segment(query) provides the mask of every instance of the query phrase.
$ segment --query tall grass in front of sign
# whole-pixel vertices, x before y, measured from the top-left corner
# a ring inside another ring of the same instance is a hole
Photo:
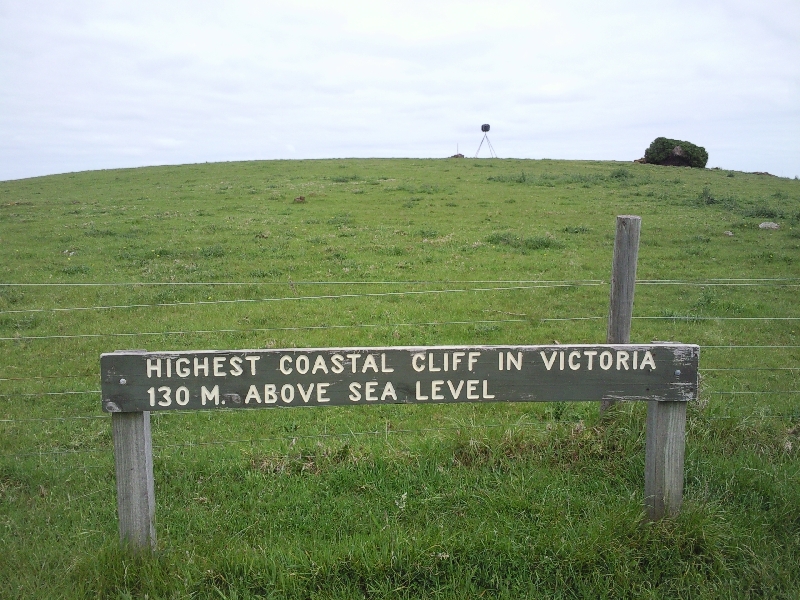
[[[800,188],[797,181],[744,173],[597,162],[490,160],[333,160],[231,163],[70,174],[0,183],[0,543],[0,597],[398,597],[795,597],[798,589],[800,440],[798,287]],[[701,398],[688,409],[685,505],[678,519],[643,523],[644,406],[621,406],[601,421],[595,405],[563,403],[356,407],[305,410],[228,411],[152,415],[159,547],[153,557],[132,557],[118,548],[110,422],[99,410],[99,354],[119,349],[167,350],[395,345],[603,343],[615,220],[617,214],[638,214],[643,218],[632,341],[678,341],[701,344]],[[778,231],[758,228],[766,220],[778,223]],[[9,283],[70,284],[63,286],[13,286]]]

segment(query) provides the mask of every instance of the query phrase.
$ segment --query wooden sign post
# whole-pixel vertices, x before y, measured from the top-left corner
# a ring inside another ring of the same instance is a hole
[[[614,250],[613,254],[607,334],[607,344],[626,344],[630,342],[639,242],[641,223],[641,218],[637,216],[624,215],[617,217],[617,221]],[[615,400],[603,400],[600,405],[600,414],[604,413],[613,404]]]
[[[112,413],[112,433],[114,448],[120,541],[134,549],[155,549],[156,540],[154,520],[155,512],[155,500],[152,455],[152,441],[150,425],[150,412],[121,413]]]
[[[276,408],[402,404],[567,401],[647,401],[659,409],[648,415],[645,497],[650,519],[678,512],[682,495],[685,412],[685,402],[697,398],[699,346],[661,343],[638,345],[458,346],[165,352],[118,352],[101,355],[102,409],[113,414],[121,540],[141,549],[155,546],[152,462],[149,422],[150,411],[237,408]]]

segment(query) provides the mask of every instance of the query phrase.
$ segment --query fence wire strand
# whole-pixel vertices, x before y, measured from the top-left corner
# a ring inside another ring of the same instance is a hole
[[[44,392],[31,392],[8,394],[0,394],[0,398],[27,397],[57,396],[73,395],[100,394],[102,390],[81,390],[79,391]]]
[[[442,321],[410,323],[377,324],[324,325],[237,329],[195,330],[150,332],[133,332],[86,334],[73,334],[38,336],[0,337],[0,341],[67,339],[101,338],[112,337],[134,337],[188,335],[204,335],[222,333],[258,333],[280,331],[301,331],[370,328],[399,327],[415,327],[430,326],[516,323],[527,322],[527,319],[495,319],[488,320]],[[577,319],[549,319],[552,320],[581,320]]]
[[[533,317],[522,319],[501,319],[441,321],[406,323],[327,325],[235,329],[181,330],[150,332],[118,332],[87,334],[64,334],[33,336],[10,336],[0,337],[0,341],[28,341],[62,339],[84,339],[118,337],[142,337],[188,335],[201,335],[243,333],[256,333],[280,331],[302,331],[371,328],[411,327],[455,325],[471,325],[509,323],[602,321],[607,319],[607,316],[587,316],[583,317]],[[721,321],[800,321],[800,317],[719,317],[669,316],[639,316],[632,319],[686,321],[708,320]],[[705,348],[796,348],[800,346],[796,345],[701,345]]]
[[[709,391],[704,393],[712,395],[760,395],[783,394],[789,395],[800,394],[800,390],[766,390],[744,391],[730,390],[728,391]]]
[[[436,290],[413,290],[389,292],[374,292],[343,294],[332,294],[309,296],[285,296],[269,298],[208,300],[170,302],[80,307],[21,309],[0,311],[0,314],[56,312],[66,312],[121,309],[190,306],[263,303],[278,302],[362,298],[432,295],[479,292],[526,290],[548,288],[597,286],[604,285],[599,283],[558,283],[548,284],[519,286],[509,286],[485,288],[468,288]]]
[[[747,371],[800,371],[800,367],[739,367],[737,368],[700,368],[699,372],[724,372]]]
[[[53,379],[76,378],[80,378],[97,377],[97,373],[87,373],[85,374],[50,375],[17,377],[0,377],[0,382],[17,381],[25,381],[38,380]]]
[[[126,287],[167,286],[171,287],[192,286],[275,286],[298,285],[404,285],[435,284],[491,284],[524,283],[542,284],[553,283],[584,283],[607,284],[606,280],[552,280],[518,279],[500,280],[496,279],[482,280],[380,280],[374,281],[344,280],[255,281],[239,282],[0,282],[0,286],[19,287]],[[713,284],[756,285],[783,282],[800,281],[800,278],[787,277],[789,278],[710,278],[698,280],[678,279],[649,279],[637,280],[635,284],[652,285],[709,285]]]
[[[729,345],[701,345],[701,349],[795,349],[800,348],[800,345],[735,345],[731,344]]]
[[[0,423],[32,422],[56,422],[77,421],[86,420],[107,419],[110,417],[107,413],[102,415],[85,415],[61,417],[22,418],[6,419],[0,419]]]

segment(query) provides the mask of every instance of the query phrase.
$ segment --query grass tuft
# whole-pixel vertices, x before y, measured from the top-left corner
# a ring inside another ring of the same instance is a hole
[[[541,236],[521,237],[515,234],[504,232],[494,233],[487,237],[486,241],[491,244],[510,247],[523,250],[531,250],[554,249],[563,248],[563,244],[551,236]]]

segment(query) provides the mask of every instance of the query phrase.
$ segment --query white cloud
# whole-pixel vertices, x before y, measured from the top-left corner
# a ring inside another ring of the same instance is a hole
[[[651,140],[659,135],[687,139],[707,147],[711,166],[800,175],[800,60],[800,10],[796,2],[666,2],[654,5],[638,2],[357,2],[144,2],[134,4],[79,1],[67,4],[6,2],[0,18],[0,179],[71,170],[213,160],[347,156],[445,156],[479,143],[481,122],[492,123],[492,140],[501,156],[631,160],[641,155]]]

